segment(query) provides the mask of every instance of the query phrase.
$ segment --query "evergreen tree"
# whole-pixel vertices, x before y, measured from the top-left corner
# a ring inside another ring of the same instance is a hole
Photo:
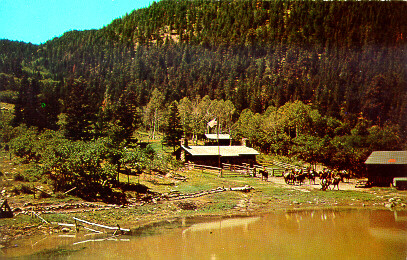
[[[18,125],[22,123],[26,124],[28,126],[35,126],[41,129],[45,128],[46,126],[47,119],[43,113],[41,113],[41,106],[38,97],[40,90],[39,82],[34,78],[29,81],[27,77],[23,77],[20,89],[15,107],[15,116],[13,124]]]
[[[178,104],[175,100],[174,102],[172,102],[169,108],[169,113],[168,118],[167,125],[165,130],[164,141],[165,144],[173,147],[173,148],[175,152],[175,147],[179,144],[179,140],[181,139],[183,132],[182,130],[181,119],[178,108]]]
[[[95,109],[92,105],[91,100],[91,96],[87,89],[87,82],[82,79],[74,80],[70,79],[67,86],[69,92],[67,97],[65,100],[65,105],[66,123],[65,127],[66,133],[66,137],[72,140],[88,140],[92,139],[93,134],[92,129],[92,125],[96,118],[96,113]]]
[[[122,141],[125,140],[128,142],[131,138],[136,126],[137,109],[135,105],[134,94],[126,91],[121,97],[115,113],[114,117],[114,121],[113,123],[120,127],[120,131],[117,135]]]

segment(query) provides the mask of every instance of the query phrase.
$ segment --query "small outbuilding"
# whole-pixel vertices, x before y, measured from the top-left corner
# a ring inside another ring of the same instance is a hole
[[[13,217],[13,213],[11,209],[8,204],[7,200],[3,200],[5,201],[0,201],[0,218],[11,218]]]
[[[389,186],[393,182],[393,178],[398,177],[407,177],[407,151],[374,151],[368,158],[365,162],[368,178],[369,183],[374,186]]]

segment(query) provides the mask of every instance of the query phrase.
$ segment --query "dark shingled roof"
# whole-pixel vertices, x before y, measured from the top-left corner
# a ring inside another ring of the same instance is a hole
[[[397,164],[407,164],[407,151],[374,151],[376,152],[372,152],[372,153],[365,162],[365,164],[384,164],[388,165]]]

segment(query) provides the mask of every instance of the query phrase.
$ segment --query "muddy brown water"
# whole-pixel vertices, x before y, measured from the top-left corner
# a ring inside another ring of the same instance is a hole
[[[305,211],[276,212],[254,217],[218,219],[203,223],[201,219],[185,220],[147,229],[134,236],[106,237],[87,236],[83,234],[73,235],[58,235],[38,237],[27,240],[16,241],[13,248],[3,248],[0,252],[0,258],[6,257],[27,256],[34,252],[49,249],[61,248],[71,250],[78,250],[64,257],[71,259],[407,259],[407,212],[395,212],[387,210],[303,210]]]

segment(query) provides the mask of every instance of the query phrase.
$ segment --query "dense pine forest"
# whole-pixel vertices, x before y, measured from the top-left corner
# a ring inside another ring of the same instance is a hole
[[[407,127],[407,2],[233,1],[177,1],[163,0],[152,4],[147,8],[135,10],[99,30],[71,31],[40,45],[4,40],[0,40],[0,101],[15,104],[14,114],[1,113],[1,143],[8,143],[16,154],[30,161],[42,162],[41,174],[68,176],[74,170],[60,168],[70,155],[56,149],[46,148],[45,144],[62,144],[72,147],[69,151],[86,147],[89,154],[96,153],[88,169],[76,169],[83,172],[108,172],[103,167],[116,167],[129,162],[138,164],[155,152],[150,150],[133,157],[122,151],[138,128],[148,131],[152,140],[157,132],[165,133],[164,143],[175,147],[177,139],[183,135],[195,140],[200,138],[207,129],[206,123],[216,117],[223,132],[232,134],[235,139],[246,137],[252,146],[266,153],[297,157],[312,163],[318,163],[362,172],[364,159],[374,150],[393,150],[406,149]],[[67,180],[56,185],[74,186],[67,176]],[[107,158],[111,164],[99,164]]]

